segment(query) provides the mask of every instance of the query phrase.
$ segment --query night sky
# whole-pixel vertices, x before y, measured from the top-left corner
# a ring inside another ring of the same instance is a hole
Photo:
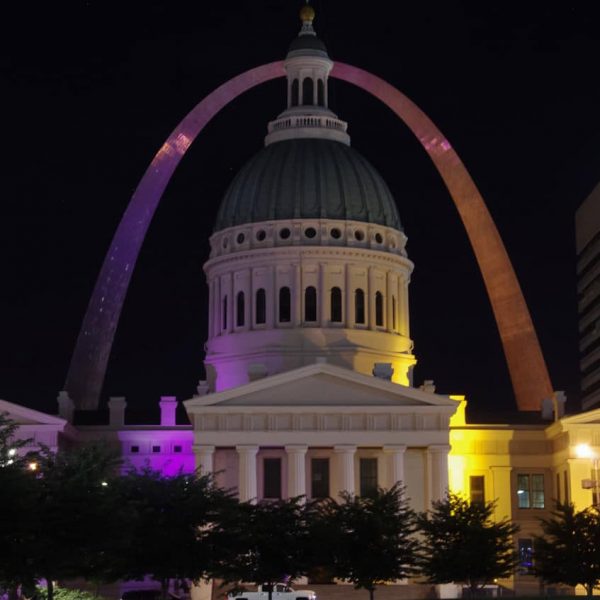
[[[0,60],[3,195],[0,205],[0,398],[54,413],[56,395],[63,385],[76,337],[100,266],[124,209],[152,157],[178,122],[215,87],[251,67],[283,58],[299,27],[297,0],[116,2],[90,0],[86,2],[25,3],[4,10]],[[593,2],[430,2],[315,0],[316,28],[333,58],[376,73],[405,93],[427,113],[455,147],[481,191],[507,247],[531,311],[555,389],[566,389],[572,410],[577,410],[579,397],[574,236],[574,211],[600,179],[600,96],[598,15]],[[143,246],[121,318],[103,395],[126,395],[131,404],[156,403],[161,394],[189,398],[202,374],[203,345],[206,337],[207,291],[201,266],[208,256],[208,239],[221,197],[234,174],[261,147],[267,122],[285,107],[283,78],[241,96],[213,120],[189,150],[168,187]],[[473,407],[511,409],[515,406],[498,334],[479,271],[457,212],[435,168],[408,129],[380,103],[348,84],[330,79],[330,106],[348,123],[353,145],[382,173],[397,200],[415,270],[410,289],[412,335],[416,355],[415,384],[433,378],[440,393],[466,393]]]

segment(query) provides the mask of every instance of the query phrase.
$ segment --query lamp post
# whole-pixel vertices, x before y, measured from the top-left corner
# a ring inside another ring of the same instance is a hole
[[[596,452],[591,447],[589,444],[584,443],[576,445],[575,451],[578,458],[586,458],[592,460],[593,478],[592,485],[588,486],[593,490],[593,505],[598,508],[599,502],[599,489],[598,466],[599,458]],[[581,483],[585,487],[589,487],[585,485],[586,479]]]

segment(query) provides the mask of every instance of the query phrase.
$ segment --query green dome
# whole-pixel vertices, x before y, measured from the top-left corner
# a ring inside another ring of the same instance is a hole
[[[400,230],[401,226],[395,201],[388,187],[380,175],[363,156],[349,146],[336,141],[314,138],[301,138],[280,141],[267,146],[250,159],[233,180],[224,196],[217,217],[214,230],[218,231],[234,226],[265,221],[307,218],[354,220],[387,226]]]

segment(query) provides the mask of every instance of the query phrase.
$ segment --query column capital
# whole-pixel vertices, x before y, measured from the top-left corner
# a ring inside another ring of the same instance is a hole
[[[287,454],[306,454],[308,447],[307,445],[297,444],[293,444],[291,445],[287,445],[285,446],[285,450]]]
[[[214,445],[210,445],[194,444],[192,447],[193,452],[199,454],[210,455],[214,454],[216,448]]]
[[[357,445],[347,445],[343,444],[345,445],[337,445],[333,448],[335,453],[340,454],[351,454],[355,453],[357,449]]]
[[[445,453],[449,453],[451,449],[451,446],[446,444],[431,444],[433,445],[428,445],[427,448],[428,453],[432,454]]]
[[[383,448],[383,452],[386,454],[402,454],[406,451],[407,447],[406,445],[384,445]]]
[[[239,445],[235,447],[238,454],[251,455],[255,455],[258,453],[259,447],[258,445]]]

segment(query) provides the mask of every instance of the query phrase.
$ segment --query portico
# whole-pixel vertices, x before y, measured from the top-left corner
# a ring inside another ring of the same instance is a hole
[[[193,423],[196,461],[202,472],[215,471],[218,483],[224,487],[237,489],[241,500],[302,496],[309,498],[325,496],[337,497],[341,491],[360,494],[375,486],[389,488],[397,482],[403,483],[415,509],[424,509],[432,501],[442,498],[448,486],[449,419],[458,405],[455,401],[445,397],[325,363],[319,363],[261,379],[236,388],[188,400],[184,403]]]

